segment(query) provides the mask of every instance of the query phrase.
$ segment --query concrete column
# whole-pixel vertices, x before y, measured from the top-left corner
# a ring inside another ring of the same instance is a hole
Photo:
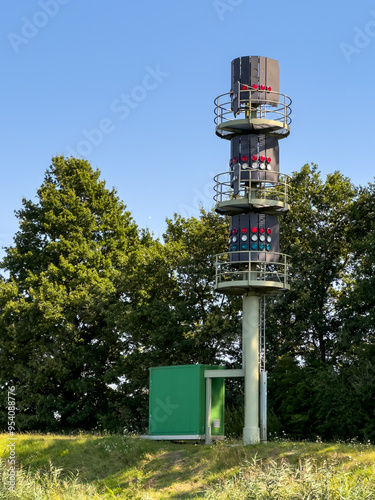
[[[258,363],[259,349],[259,297],[252,295],[243,295],[243,302],[243,367],[245,375],[245,405],[244,420],[243,441],[244,445],[258,443],[260,442],[259,411],[259,367]]]

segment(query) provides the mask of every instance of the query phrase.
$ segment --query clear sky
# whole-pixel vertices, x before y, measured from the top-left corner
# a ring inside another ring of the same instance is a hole
[[[237,56],[260,55],[279,60],[281,91],[293,99],[291,135],[280,142],[280,170],[287,174],[309,162],[317,163],[323,175],[339,170],[357,185],[374,181],[374,163],[371,154],[374,142],[375,4],[369,1],[316,1],[182,0],[10,0],[2,2],[0,23],[1,97],[1,149],[0,246],[10,245],[19,225],[13,211],[20,208],[22,197],[34,199],[53,156],[61,154],[83,156],[99,169],[109,188],[115,187],[140,227],[149,227],[157,237],[165,230],[165,218],[176,212],[186,216],[197,215],[200,201],[207,209],[213,205],[213,174],[226,171],[230,154],[228,141],[215,137],[213,98],[230,90],[230,62]]]

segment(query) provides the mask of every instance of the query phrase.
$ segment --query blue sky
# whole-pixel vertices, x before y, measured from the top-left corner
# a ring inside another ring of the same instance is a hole
[[[293,98],[291,135],[280,143],[280,170],[287,174],[309,162],[317,163],[323,175],[339,170],[357,185],[374,181],[373,159],[370,154],[374,140],[375,3],[366,1],[325,2],[222,0],[136,0],[18,0],[3,2],[0,23],[0,54],[2,63],[1,94],[1,149],[0,246],[10,245],[19,225],[13,211],[21,207],[22,196],[34,200],[53,155],[74,154],[88,158],[94,168],[99,168],[109,188],[115,187],[140,227],[149,227],[157,237],[165,230],[165,218],[176,212],[186,216],[197,215],[199,202],[209,209],[213,204],[213,175],[227,170],[230,143],[215,136],[213,98],[230,90],[230,61],[238,56],[259,55],[278,59],[280,67],[280,91]]]

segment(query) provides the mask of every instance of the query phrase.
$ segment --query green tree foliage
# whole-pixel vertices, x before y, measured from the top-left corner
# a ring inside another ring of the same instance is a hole
[[[47,171],[42,185],[37,194],[37,203],[23,199],[23,208],[17,212],[20,229],[14,240],[14,246],[8,248],[2,266],[11,276],[2,284],[0,299],[2,329],[0,333],[0,385],[15,385],[17,390],[18,428],[22,430],[91,429],[105,426],[108,414],[117,397],[116,391],[110,387],[118,381],[117,368],[123,347],[122,333],[116,325],[123,299],[124,280],[138,242],[137,228],[129,213],[118,199],[114,190],[109,191],[99,178],[100,172],[94,171],[86,161],[56,157]]]
[[[214,255],[227,250],[228,219],[203,209],[199,218],[185,218],[176,214],[167,224],[163,242],[154,239],[147,230],[139,231],[129,212],[86,161],[56,157],[53,161],[37,194],[37,202],[24,200],[22,209],[17,212],[20,228],[1,265],[8,277],[0,279],[0,385],[4,396],[7,385],[16,385],[18,430],[128,429],[144,431],[147,426],[148,369],[153,366],[198,363],[219,363],[234,368],[241,366],[241,296],[227,297],[214,292]],[[267,369],[269,373],[269,408],[273,428],[298,438],[348,439],[354,437],[375,440],[375,298],[375,185],[357,188],[337,171],[322,180],[316,165],[306,165],[291,177],[290,212],[280,219],[282,252],[290,254],[292,289],[287,294],[267,299]],[[227,401],[232,432],[241,430],[242,380],[227,382]],[[5,412],[0,411],[1,425],[5,428]]]
[[[308,362],[325,362],[333,357],[336,340],[336,332],[339,326],[337,311],[338,297],[348,278],[348,269],[351,253],[351,247],[348,235],[351,217],[351,209],[356,197],[356,190],[349,180],[337,172],[329,175],[324,183],[321,178],[316,166],[305,165],[300,171],[292,176],[290,195],[291,211],[284,217],[280,218],[281,232],[281,250],[291,256],[292,289],[287,295],[278,298],[271,306],[268,329],[271,333],[272,351],[275,356],[290,353],[301,358]]]
[[[283,251],[291,255],[292,290],[284,296],[269,301],[267,330],[270,378],[270,405],[282,429],[292,436],[300,438],[319,436],[325,439],[347,439],[353,437],[374,440],[375,394],[373,351],[374,347],[374,268],[375,264],[374,233],[375,194],[373,184],[357,190],[350,181],[337,172],[327,176],[326,182],[322,181],[316,167],[305,166],[292,176],[291,211],[281,222]]]
[[[144,409],[147,405],[148,368],[154,366],[200,363],[206,364],[215,363],[236,365],[240,354],[241,329],[239,311],[240,303],[238,298],[229,299],[214,292],[215,269],[213,265],[213,256],[225,250],[227,243],[228,221],[214,212],[202,212],[200,218],[184,218],[176,214],[173,220],[167,220],[167,227],[164,237],[164,243],[149,240],[138,255],[139,261],[132,278],[132,297],[128,307],[126,322],[128,337],[127,353],[124,362],[125,381],[122,385],[122,391],[138,401],[134,409],[135,418],[129,424],[130,428],[139,429],[140,422],[146,423]]]
[[[367,187],[361,189],[358,199],[351,211],[351,222],[349,228],[349,235],[352,246],[352,271],[350,280],[341,299],[341,322],[345,325],[343,334],[347,349],[350,345],[361,343],[369,344],[374,342],[375,338],[375,239],[375,185],[370,183]]]

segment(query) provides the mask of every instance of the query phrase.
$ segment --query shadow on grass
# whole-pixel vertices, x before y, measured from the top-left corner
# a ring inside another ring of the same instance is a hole
[[[131,492],[151,492],[157,498],[187,499],[205,497],[204,489],[224,479],[229,479],[238,472],[242,466],[261,462],[263,465],[273,460],[280,461],[287,459],[292,467],[303,457],[313,457],[319,462],[329,457],[340,455],[345,461],[345,453],[353,454],[353,449],[339,444],[307,443],[270,443],[243,447],[240,442],[215,444],[211,446],[142,440],[136,437],[84,435],[80,436],[18,435],[16,445],[17,463],[34,472],[48,470],[51,462],[55,468],[62,469],[61,478],[67,478],[70,473],[77,474],[81,483],[92,483],[98,491],[104,492],[108,488],[119,494],[128,494],[127,498],[131,498]],[[4,449],[1,458],[7,458],[6,435],[0,437],[0,450]],[[365,450],[373,459],[374,447]],[[366,448],[356,449],[359,455]]]
[[[104,478],[118,472],[140,460],[145,453],[150,451],[148,446],[144,442],[127,437],[116,436],[94,437],[85,435],[73,437],[35,436],[17,435],[16,448],[17,463],[22,465],[25,469],[29,468],[33,471],[48,470],[50,462],[56,467],[62,469],[62,477],[70,472],[77,473],[87,481]],[[2,456],[6,457],[6,450]]]

